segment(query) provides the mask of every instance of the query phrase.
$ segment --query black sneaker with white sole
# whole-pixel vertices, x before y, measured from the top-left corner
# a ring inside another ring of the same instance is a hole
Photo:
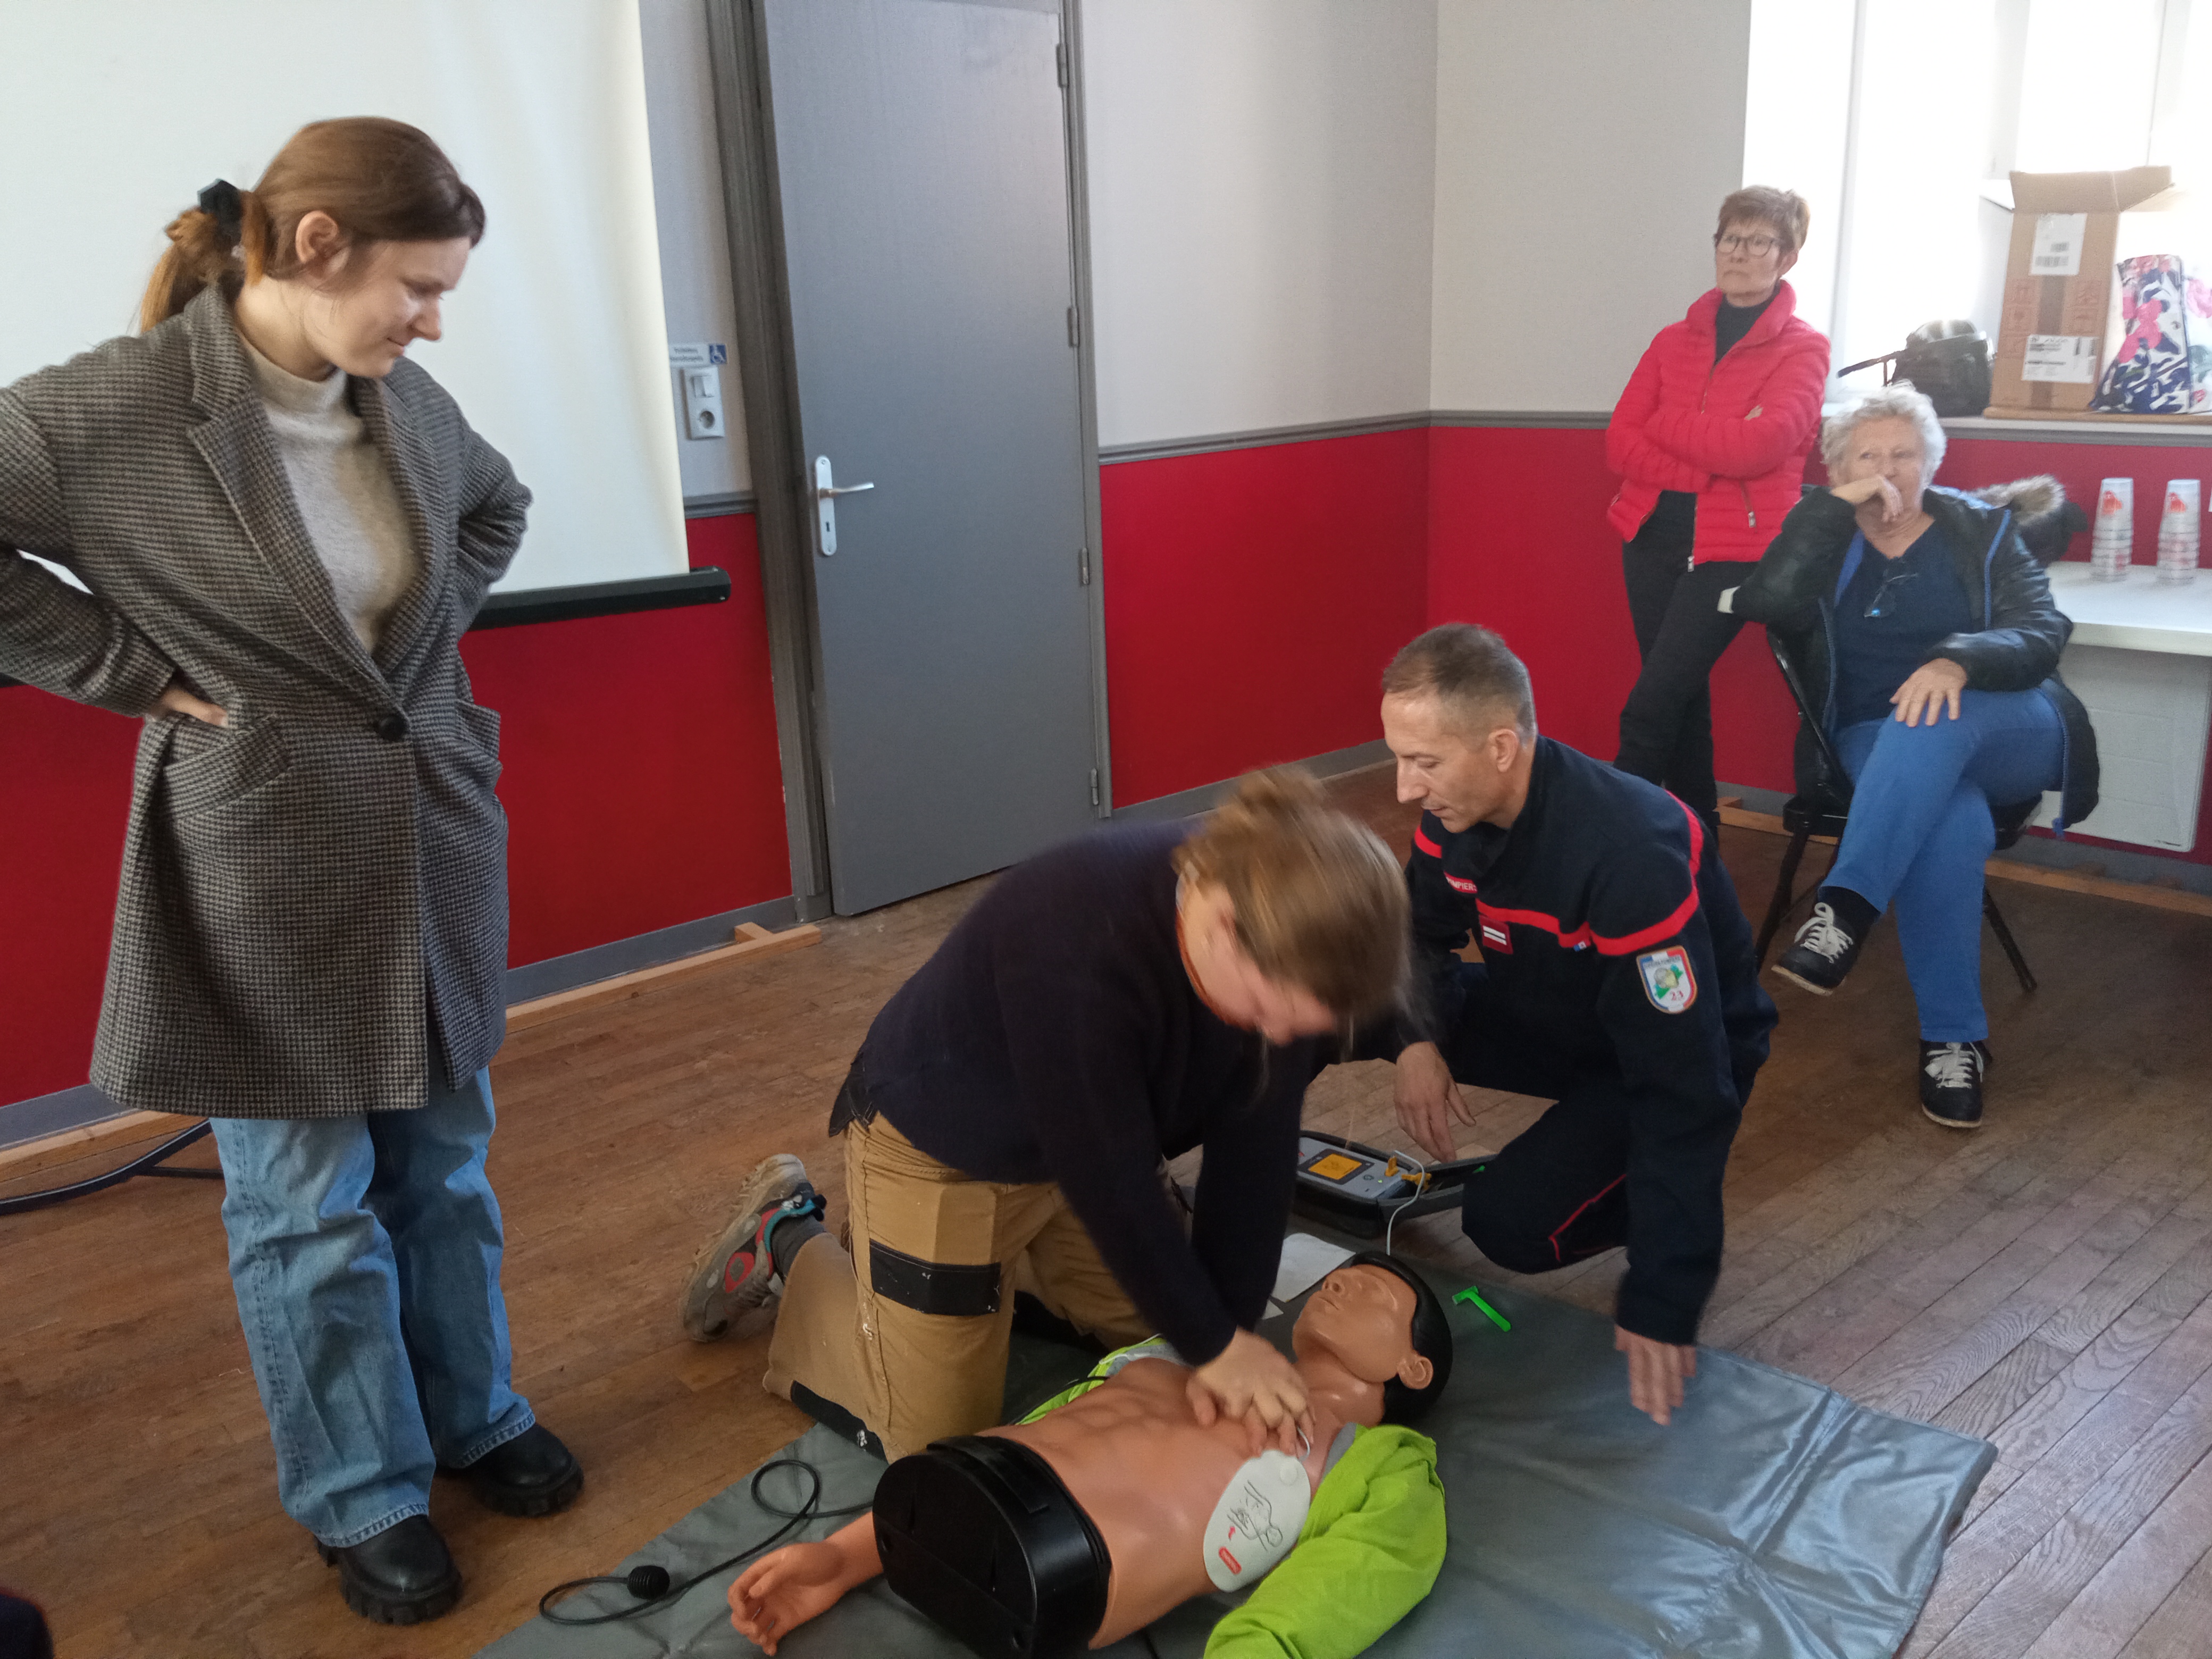
[[[1920,1043],[1919,1090],[1923,1112],[1932,1121],[1948,1128],[1972,1129],[1978,1127],[1983,1115],[1983,1081],[1992,1062],[1986,1042],[1923,1042]]]
[[[1870,924],[1852,925],[1838,915],[1838,907],[1825,901],[1815,903],[1810,918],[1800,930],[1791,946],[1774,963],[1774,972],[1816,995],[1832,994],[1850,971],[1864,945]]]

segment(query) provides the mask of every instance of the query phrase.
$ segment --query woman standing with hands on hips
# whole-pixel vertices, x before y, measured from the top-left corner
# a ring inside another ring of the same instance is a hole
[[[1718,597],[1757,562],[1798,496],[1817,433],[1830,354],[1826,339],[1794,314],[1795,293],[1784,277],[1797,259],[1809,222],[1809,208],[1796,193],[1753,185],[1724,199],[1714,239],[1716,285],[1653,340],[1630,379],[1607,427],[1607,465],[1623,478],[1607,518],[1624,539],[1623,574],[1643,668],[1621,713],[1618,768],[1667,788],[1717,829],[1709,674],[1743,622],[1718,610]]]
[[[316,122],[294,135],[250,192],[218,182],[175,222],[143,304],[143,331],[0,389],[0,672],[74,700],[143,718],[93,1080],[125,1107],[211,1117],[225,1178],[231,1273],[287,1510],[313,1534],[354,1610],[384,1623],[435,1618],[458,1601],[461,1579],[426,1510],[434,1469],[464,1470],[479,1500],[510,1515],[548,1514],[574,1499],[582,1471],[511,1388],[499,1210],[483,1166],[495,1119],[486,1068],[504,1033],[506,822],[496,797],[498,716],[475,704],[456,645],[521,540],[530,495],[406,349],[440,337],[440,309],[484,229],[483,207],[428,136],[393,120]],[[89,592],[74,590],[12,550],[68,567]]]

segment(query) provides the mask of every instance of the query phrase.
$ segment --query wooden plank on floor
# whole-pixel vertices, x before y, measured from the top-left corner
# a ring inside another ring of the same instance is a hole
[[[2039,1589],[2037,1575],[2019,1570],[2039,1549],[2045,1549],[2040,1565],[2057,1576],[2069,1566],[2064,1542],[2047,1550],[2045,1544],[2079,1502],[2124,1482],[2119,1472],[2147,1446],[2173,1407],[2205,1380],[2212,1364],[2212,1304],[2185,1321],[2118,1386],[2100,1395],[2038,1460],[1955,1536],[1908,1651],[1913,1654],[1993,1654],[2003,1652],[2006,1632],[2027,1632],[2012,1652],[2018,1653],[2064,1605]],[[1949,1638],[1972,1620],[1975,1627],[1955,1650]],[[2046,1588],[2054,1591],[2061,1577],[2051,1577]]]
[[[1966,1614],[1934,1652],[1933,1659],[2014,1659],[2029,1650],[2155,1510],[2185,1482],[2212,1448],[2212,1373],[2200,1376],[2027,1549],[1990,1595]],[[2161,1600],[2171,1581],[2157,1593]]]
[[[2208,1551],[2121,1650],[2118,1659],[2203,1659],[2212,1653],[2212,1548]]]
[[[1833,1385],[1870,1407],[1922,1420],[1931,1420],[1976,1380],[2069,1303],[2205,1178],[2192,1168],[2174,1169],[2171,1155],[2154,1144],[2139,1147],[2071,1195],[2019,1240],[1836,1378]]]
[[[2150,1487],[2180,1466],[2175,1407],[2212,1368],[2212,1192],[2169,1200],[2212,1134],[2192,1127],[2212,1066],[2203,918],[2020,883],[2005,904],[2046,986],[2023,997],[1990,959],[1989,1003],[2001,1058],[1984,1127],[1967,1137],[1925,1124],[1912,1097],[1910,996],[1893,939],[1881,938],[1836,999],[1790,999],[1725,1185],[1729,1246],[1705,1338],[1775,1336],[1832,1376],[1855,1363],[1869,1386],[1946,1404],[1945,1420],[1990,1435],[2000,1450],[1909,1651],[1922,1656],[1962,1628],[2017,1657],[2054,1626],[2106,1647],[2135,1620],[2124,1659],[2208,1659],[2212,1565],[2177,1572],[2203,1481],[2201,1459],[2162,1494]],[[976,883],[823,927],[821,947],[782,957],[773,973],[707,973],[516,1032],[494,1067],[502,1122],[491,1164],[508,1225],[506,1280],[520,1387],[588,1467],[587,1499],[564,1516],[525,1525],[484,1515],[445,1480],[431,1501],[470,1581],[453,1615],[402,1633],[410,1659],[460,1659],[525,1619],[544,1585],[615,1561],[789,1437],[797,1419],[761,1389],[758,1342],[692,1346],[678,1334],[672,1303],[687,1265],[752,1162],[774,1149],[798,1152],[842,1214],[842,1165],[823,1127],[830,1098],[875,1012],[985,888]],[[11,1221],[0,1233],[10,1319],[0,1335],[0,1403],[13,1434],[0,1544],[10,1577],[48,1603],[64,1654],[256,1659],[363,1651],[364,1631],[276,1500],[272,1458],[227,1280],[215,1183],[147,1182]],[[1483,1260],[1447,1212],[1401,1227],[1397,1244],[1452,1276],[1606,1308],[1621,1266],[1618,1251],[1548,1276],[1509,1276]],[[1310,1122],[1382,1146],[1398,1139],[1387,1066],[1335,1067],[1310,1093]],[[1501,1145],[1544,1110],[1544,1103],[1478,1090],[1466,1146]],[[1771,888],[1782,842],[1728,827],[1720,848],[1742,893]],[[2050,1587],[2019,1567],[2048,1538],[2086,1528],[2103,1553]],[[1413,817],[1389,799],[1387,768],[1364,784],[1360,808],[1401,849]],[[1823,1316],[1851,1328],[1832,1349],[1811,1344]],[[2162,1435],[2168,1468],[2128,1461]]]
[[[820,943],[820,929],[811,923],[775,933],[756,923],[739,924],[732,945],[509,1006],[507,1026],[510,1034],[575,1013],[639,996],[738,962],[780,954]]]
[[[131,1112],[0,1149],[0,1182],[6,1182],[97,1154],[119,1154],[140,1149],[189,1128],[200,1119],[161,1112]]]
[[[2025,1652],[2024,1659],[2114,1659],[2143,1626],[2148,1615],[2181,1584],[2212,1542],[2212,1457],[2200,1457],[2189,1472],[2141,1522]]]

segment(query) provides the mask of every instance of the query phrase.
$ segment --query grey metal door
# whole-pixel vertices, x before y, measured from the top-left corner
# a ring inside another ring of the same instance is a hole
[[[817,631],[817,709],[835,909],[849,915],[1012,864],[1094,821],[1094,696],[1066,154],[1057,11],[953,0],[769,0],[764,31],[806,488],[828,475],[842,493],[809,519]]]

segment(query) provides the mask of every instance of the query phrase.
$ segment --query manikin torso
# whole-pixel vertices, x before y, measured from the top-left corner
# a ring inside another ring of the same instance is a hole
[[[1200,1426],[1188,1400],[1188,1370],[1164,1359],[1139,1358],[1127,1364],[1107,1382],[1034,1422],[984,1431],[1024,1443],[1048,1462],[1103,1539],[1113,1563],[1105,1613],[1091,1647],[1107,1646],[1214,1587],[1206,1568],[1206,1528],[1223,1495],[1250,1457],[1248,1430],[1241,1419]],[[1307,1495],[1316,1486],[1340,1421],[1316,1398],[1311,1448],[1304,1461]]]

